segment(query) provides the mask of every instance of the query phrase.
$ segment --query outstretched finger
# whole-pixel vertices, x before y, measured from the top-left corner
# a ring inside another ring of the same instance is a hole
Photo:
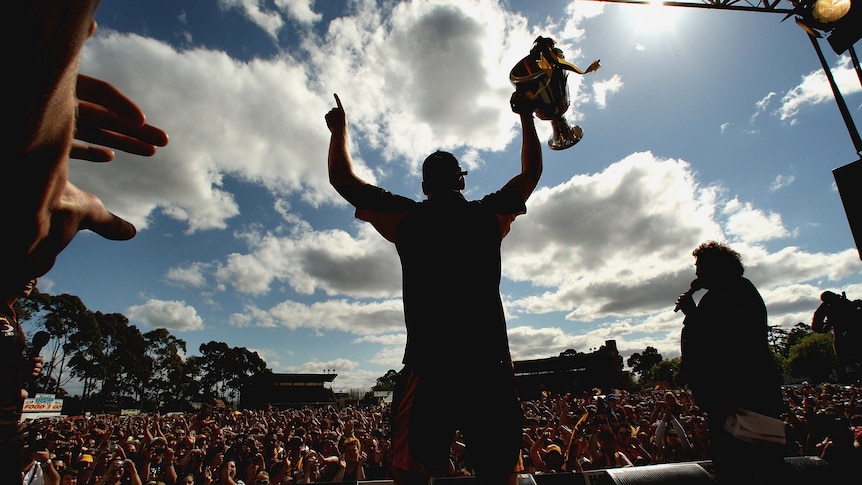
[[[79,100],[89,102],[102,107],[130,126],[141,126],[145,124],[146,120],[144,113],[135,103],[116,87],[105,81],[81,74],[77,76],[76,93]]]
[[[337,94],[334,94],[334,96],[336,103],[338,109],[343,111],[343,107],[341,102],[340,99]]]
[[[101,147],[87,144],[73,139],[70,149],[70,158],[95,162],[109,162],[113,160],[115,155],[114,151],[108,148]]]

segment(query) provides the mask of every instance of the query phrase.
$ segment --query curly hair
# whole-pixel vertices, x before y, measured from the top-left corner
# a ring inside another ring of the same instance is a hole
[[[724,273],[736,276],[741,276],[744,272],[744,268],[741,262],[741,255],[726,244],[711,240],[701,244],[693,250],[692,255],[700,262],[705,262],[714,268],[719,269]]]

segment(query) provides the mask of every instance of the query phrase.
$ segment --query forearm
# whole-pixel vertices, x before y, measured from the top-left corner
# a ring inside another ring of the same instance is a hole
[[[520,115],[522,128],[521,165],[521,173],[532,179],[537,183],[542,173],[543,167],[543,160],[541,144],[536,131],[533,115],[532,113],[524,113]]]
[[[328,170],[330,183],[343,198],[352,204],[358,191],[365,183],[354,174],[352,158],[349,153],[349,137],[346,130],[339,132],[334,132],[331,137],[328,155]]]
[[[538,184],[543,168],[543,163],[541,147],[536,133],[534,121],[531,113],[520,114],[522,129],[521,164],[521,172],[505,185],[515,190],[520,194],[525,202]]]
[[[126,473],[130,476],[130,485],[142,485],[142,480],[140,474],[137,469],[132,460],[128,460],[127,463]]]

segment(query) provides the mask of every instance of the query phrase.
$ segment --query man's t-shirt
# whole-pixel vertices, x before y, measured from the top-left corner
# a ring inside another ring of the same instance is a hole
[[[407,339],[403,363],[418,369],[430,367],[460,369],[486,367],[510,360],[504,313],[499,291],[501,264],[500,246],[515,217],[526,212],[524,201],[515,190],[505,188],[474,201],[468,201],[457,191],[434,195],[433,199],[418,202],[367,184],[360,194],[355,217],[371,223],[388,240],[395,243],[402,264],[402,288]]]
[[[21,404],[20,393],[22,384],[21,373],[23,351],[25,347],[25,339],[21,328],[13,309],[4,306],[0,308],[0,366],[3,370],[0,374],[0,418],[8,414],[18,413]]]

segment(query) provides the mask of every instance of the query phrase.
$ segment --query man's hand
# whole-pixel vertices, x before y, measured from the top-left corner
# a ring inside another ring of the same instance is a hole
[[[137,105],[114,86],[102,80],[79,74],[77,78],[76,91],[78,103],[78,114],[75,135],[70,152],[70,158],[101,162],[111,161],[114,157],[113,148],[139,156],[151,156],[155,154],[157,147],[165,147],[168,142],[168,136],[166,132],[154,126],[147,124],[144,113]]]
[[[523,115],[532,113],[536,109],[537,103],[534,96],[530,96],[533,94],[521,91],[514,91],[510,99],[510,105],[513,112]]]
[[[16,160],[11,165],[14,177],[10,175],[10,180],[20,179],[23,194],[15,195],[20,205],[7,207],[6,222],[18,231],[19,237],[9,241],[10,247],[3,259],[5,275],[12,281],[25,280],[45,274],[52,268],[58,256],[81,230],[90,230],[109,240],[128,240],[135,236],[137,230],[131,223],[109,212],[101,200],[94,194],[81,190],[68,180],[68,159],[73,158],[101,162],[113,160],[113,148],[137,155],[153,156],[157,148],[168,144],[168,135],[161,129],[147,124],[142,110],[120,91],[109,83],[78,74],[75,101],[78,107],[78,116],[74,118],[75,130],[68,151],[56,151],[57,159],[51,159],[52,154],[49,149],[37,151],[21,161]],[[53,148],[63,147],[61,139],[45,143]],[[66,117],[66,112],[48,113],[49,117]]]
[[[697,309],[691,292],[686,292],[681,294],[676,301],[676,308],[681,311],[686,315],[688,315]]]
[[[346,131],[347,127],[347,120],[345,111],[337,94],[333,94],[336,102],[336,107],[331,109],[325,116],[326,123],[331,133],[342,133]]]

